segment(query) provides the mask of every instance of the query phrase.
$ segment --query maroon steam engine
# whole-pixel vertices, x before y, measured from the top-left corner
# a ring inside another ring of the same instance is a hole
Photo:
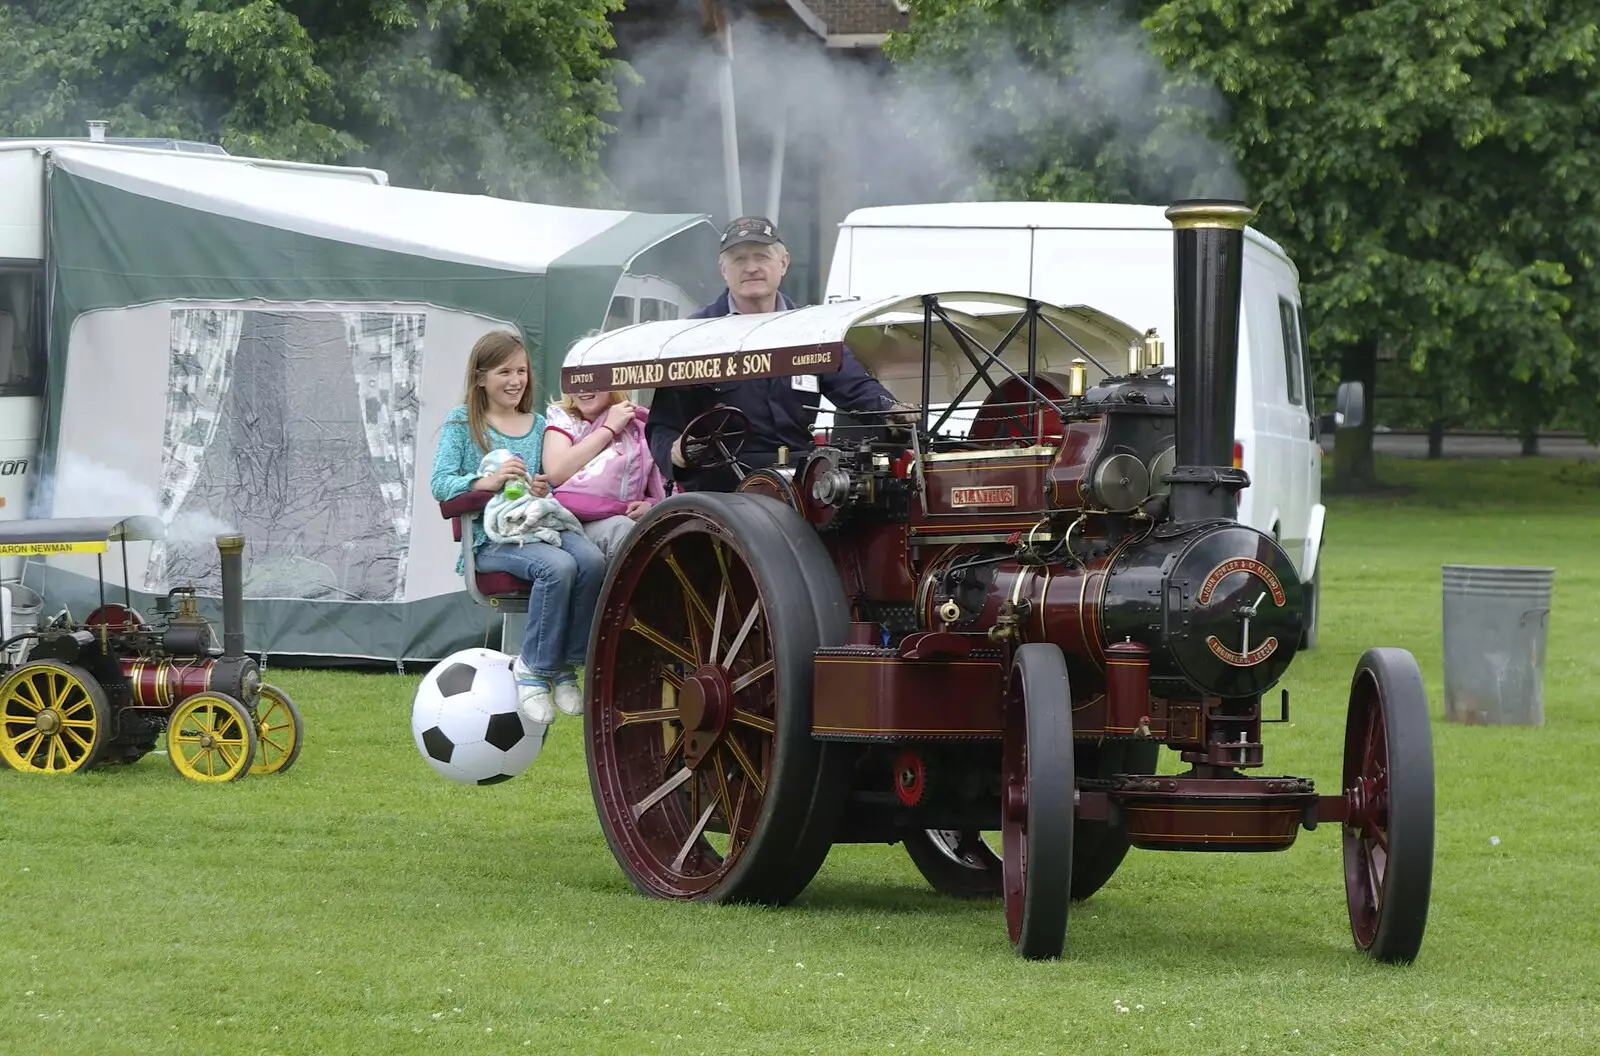
[[[1157,339],[1130,350],[1129,369],[1087,388],[1081,360],[1063,375],[1034,369],[1040,305],[1028,301],[1026,371],[965,334],[996,381],[963,436],[941,434],[925,392],[920,425],[836,430],[832,442],[768,467],[737,467],[738,412],[720,406],[690,424],[692,464],[737,466],[736,491],[678,493],[656,507],[633,533],[604,587],[590,649],[586,741],[593,793],[608,842],[634,887],[652,897],[785,903],[806,887],[834,842],[901,842],[932,886],[956,896],[1003,898],[1011,941],[1024,957],[1059,956],[1071,906],[1108,882],[1130,850],[1280,851],[1323,821],[1342,829],[1348,910],[1356,947],[1379,960],[1411,961],[1421,945],[1432,882],[1433,783],[1427,702],[1415,660],[1401,649],[1372,648],[1360,659],[1351,684],[1341,788],[1323,795],[1305,777],[1263,776],[1263,725],[1288,719],[1288,692],[1269,698],[1298,651],[1307,607],[1297,567],[1274,539],[1234,519],[1246,475],[1232,464],[1243,232],[1250,210],[1235,202],[1197,201],[1172,206],[1176,292],[1175,370],[1162,367]],[[920,298],[927,328],[954,324],[933,294]],[[1178,773],[1157,772],[1161,745],[1177,752]]]

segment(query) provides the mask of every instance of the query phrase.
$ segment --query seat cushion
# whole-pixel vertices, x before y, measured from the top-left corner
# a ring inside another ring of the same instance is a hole
[[[526,597],[531,589],[529,583],[509,573],[503,572],[481,572],[476,572],[476,582],[479,590],[485,597],[498,597],[513,596]]]

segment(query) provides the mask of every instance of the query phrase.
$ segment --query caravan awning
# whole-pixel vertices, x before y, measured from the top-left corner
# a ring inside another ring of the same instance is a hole
[[[436,260],[529,274],[546,274],[576,253],[580,264],[603,262],[622,267],[651,246],[710,218],[702,214],[657,214],[546,205],[478,195],[437,192],[326,177],[326,173],[253,165],[243,159],[112,150],[72,145],[48,151],[58,169],[112,188],[186,208],[339,242]],[[316,179],[314,192],[308,192],[308,179]]]
[[[170,300],[425,303],[464,311],[520,327],[532,351],[541,394],[555,389],[562,356],[576,337],[601,328],[624,273],[660,275],[698,299],[715,273],[717,234],[707,214],[662,214],[545,205],[477,195],[427,191],[336,177],[325,171],[231,158],[86,145],[40,148],[48,163],[51,252],[58,294],[51,342],[52,370],[58,372],[67,334],[75,317],[89,311]]]

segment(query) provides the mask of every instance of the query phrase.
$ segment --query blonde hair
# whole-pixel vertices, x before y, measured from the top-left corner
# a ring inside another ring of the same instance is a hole
[[[582,415],[577,405],[575,397],[572,393],[563,392],[560,400],[557,405],[560,409],[577,419],[582,420]],[[601,329],[595,328],[580,334],[570,347],[569,351],[583,341],[600,335],[605,332]],[[620,390],[613,390],[610,394],[609,406],[623,401],[626,397],[626,393]]]
[[[520,413],[529,413],[532,409],[536,384],[532,363],[521,337],[511,331],[492,331],[481,336],[475,343],[469,355],[466,377],[464,402],[466,406],[469,435],[485,453],[490,449],[487,424],[488,396],[482,383],[490,372],[502,366],[519,353],[528,359],[528,382],[515,409]]]
[[[564,411],[576,418],[582,418],[582,414],[577,404],[575,395],[564,393],[558,405]],[[609,392],[610,399],[607,406],[613,405],[622,402],[628,396],[623,390],[613,390]]]

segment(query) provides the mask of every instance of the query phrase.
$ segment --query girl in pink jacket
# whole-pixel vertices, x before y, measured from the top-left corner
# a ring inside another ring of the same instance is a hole
[[[610,561],[637,520],[665,495],[664,481],[652,458],[643,432],[649,409],[633,405],[622,392],[564,394],[562,401],[547,410],[542,457],[544,471],[555,488],[554,496],[583,523],[585,533]]]

